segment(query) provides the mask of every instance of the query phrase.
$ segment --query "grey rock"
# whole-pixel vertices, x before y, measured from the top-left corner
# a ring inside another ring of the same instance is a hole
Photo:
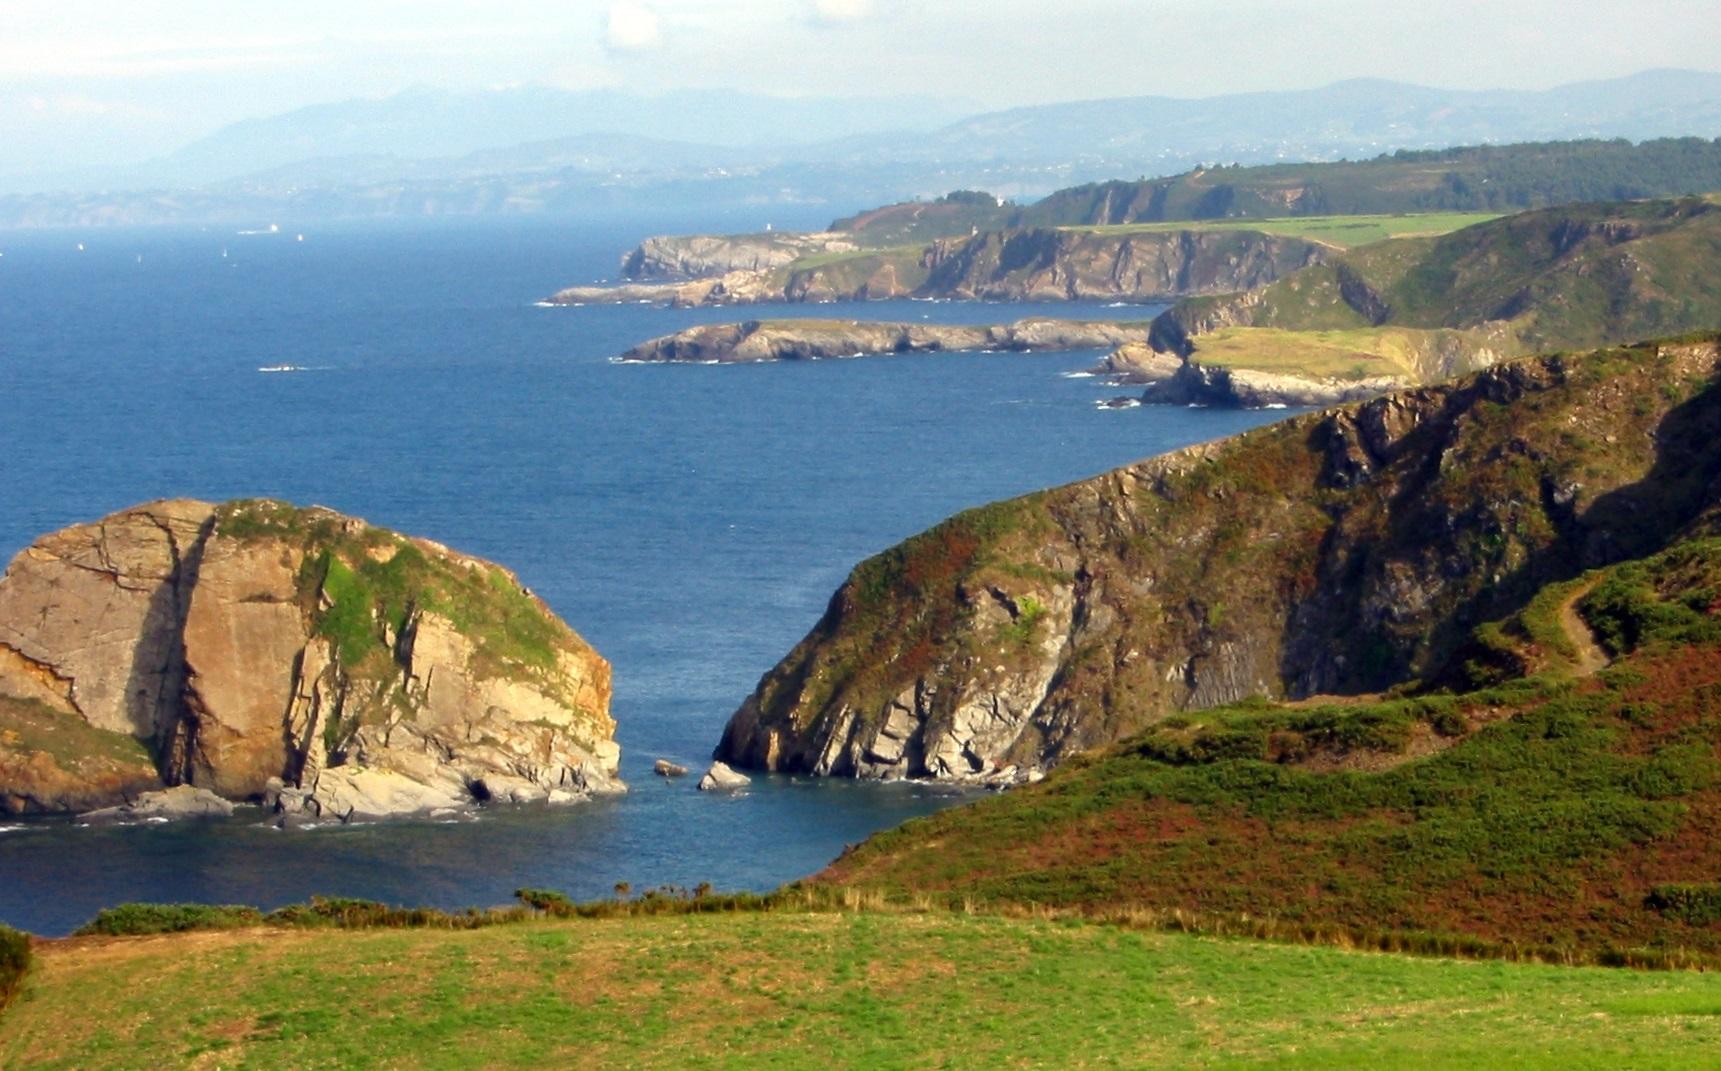
[[[720,760],[714,763],[697,785],[699,791],[732,791],[746,786],[752,782],[750,778],[736,771]]]
[[[143,793],[127,804],[90,812],[79,817],[86,824],[128,823],[155,820],[173,820],[208,817],[225,817],[234,814],[235,804],[206,790],[188,785],[182,785],[162,790]]]

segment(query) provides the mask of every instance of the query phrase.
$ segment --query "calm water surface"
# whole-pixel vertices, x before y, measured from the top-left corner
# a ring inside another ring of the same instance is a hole
[[[269,496],[329,506],[506,563],[613,662],[627,797],[568,809],[490,809],[474,822],[410,822],[282,834],[252,813],[214,824],[93,830],[58,821],[15,822],[0,833],[0,921],[43,933],[65,932],[103,906],[136,898],[279,904],[327,893],[451,907],[504,902],[519,885],[553,886],[580,897],[606,895],[617,881],[762,890],[810,872],[868,833],[967,797],[945,788],[762,778],[741,797],[707,796],[648,772],[657,756],[700,766],[733,708],[808,628],[853,563],[958,510],[1255,425],[1276,414],[1180,409],[1096,410],[1094,402],[1118,392],[1078,373],[1100,354],[915,356],[735,367],[617,365],[609,359],[635,342],[698,322],[773,315],[833,315],[833,307],[664,310],[641,306],[540,309],[533,302],[561,286],[613,277],[621,250],[658,230],[757,227],[765,220],[663,219],[624,222],[371,225],[243,237],[228,229],[0,234],[0,547],[7,558],[41,533],[151,498]],[[840,307],[847,317],[1001,323],[1037,310],[1020,306],[893,302]],[[1141,318],[1155,310],[1091,305],[1056,309],[1071,316]],[[777,226],[818,226],[828,213],[776,214]]]

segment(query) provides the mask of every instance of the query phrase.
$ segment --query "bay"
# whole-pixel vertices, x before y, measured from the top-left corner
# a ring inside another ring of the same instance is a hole
[[[821,225],[830,211],[773,209],[771,216],[355,225],[257,235],[182,229],[0,233],[0,553],[10,557],[40,534],[155,497],[274,497],[325,505],[507,564],[613,662],[626,797],[570,808],[488,808],[475,822],[409,822],[280,833],[253,810],[218,823],[94,830],[54,819],[0,825],[0,922],[47,934],[67,932],[103,906],[135,899],[281,904],[320,893],[449,907],[504,902],[517,886],[557,887],[579,898],[607,895],[617,882],[762,890],[809,873],[870,832],[969,797],[951,788],[762,777],[741,797],[711,797],[649,773],[658,756],[702,768],[729,712],[811,625],[853,564],[956,511],[1257,425],[1282,414],[1174,408],[1097,409],[1095,402],[1123,392],[1077,374],[1101,355],[944,354],[728,367],[616,365],[610,358],[635,343],[697,322],[807,315],[936,322],[1006,322],[1034,312],[1076,317],[1145,318],[1153,307],[995,305],[911,302],[678,310],[636,306],[541,308],[533,303],[562,286],[613,279],[621,252],[647,233]]]

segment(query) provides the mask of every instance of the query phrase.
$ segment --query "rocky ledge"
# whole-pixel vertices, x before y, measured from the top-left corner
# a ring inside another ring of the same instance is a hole
[[[1417,385],[1412,377],[1392,371],[1384,374],[1343,377],[1204,364],[1193,355],[1182,356],[1157,350],[1147,341],[1130,341],[1113,351],[1091,371],[1121,384],[1139,384],[1147,387],[1140,400],[1148,403],[1253,408],[1290,407],[1323,407],[1358,401]]]
[[[741,323],[702,325],[646,342],[620,355],[622,361],[649,362],[739,363],[784,360],[809,360],[916,352],[997,350],[1022,351],[1053,351],[1112,347],[1147,338],[1148,325],[1144,322],[1088,322],[1039,318],[992,326],[947,325],[829,320],[748,321]]]
[[[608,663],[503,568],[321,508],[302,509],[272,501],[205,502],[177,500],[146,504],[44,537],[16,557],[0,581],[0,813],[65,812],[117,807],[160,815],[151,791],[189,784],[227,800],[262,802],[287,813],[326,818],[385,817],[494,800],[569,802],[626,788],[618,778]]]

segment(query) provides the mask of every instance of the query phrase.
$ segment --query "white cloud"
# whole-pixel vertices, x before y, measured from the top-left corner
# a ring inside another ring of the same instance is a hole
[[[814,21],[829,24],[854,22],[864,20],[874,14],[875,6],[871,0],[812,0],[812,12]]]
[[[662,44],[662,19],[655,10],[642,4],[624,0],[610,6],[606,17],[605,40],[607,48],[617,52],[635,52],[653,50]]]

